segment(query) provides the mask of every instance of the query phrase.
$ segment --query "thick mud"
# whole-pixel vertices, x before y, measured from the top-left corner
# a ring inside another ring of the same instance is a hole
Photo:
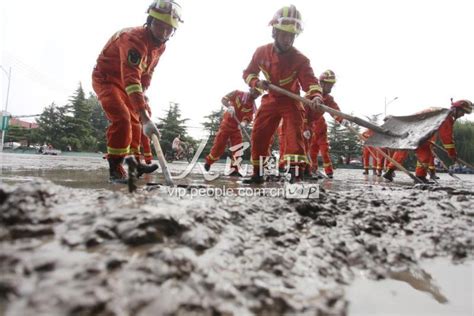
[[[165,186],[145,184],[162,182],[162,177],[156,175],[140,180],[138,192],[128,194],[126,187],[107,184],[105,163],[98,158],[50,157],[5,154],[1,157],[2,167],[0,195],[0,313],[7,315],[71,315],[262,314],[355,315],[396,313],[453,315],[469,315],[473,314],[474,204],[473,177],[464,176],[462,182],[453,181],[443,175],[439,186],[413,186],[408,178],[397,173],[397,184],[388,184],[375,177],[363,177],[358,170],[336,170],[336,179],[320,181],[319,197],[310,199],[288,199],[263,190],[251,195],[222,195],[208,189],[209,196],[195,196],[193,188],[227,187],[235,190],[245,186],[240,182],[226,177],[210,182],[203,179],[198,168],[180,183],[193,184],[178,194]],[[404,293],[417,293],[429,308],[419,306]],[[186,168],[181,164],[173,164],[170,169],[175,173]],[[279,188],[281,183],[267,183],[265,188]],[[458,296],[452,287],[466,289]]]

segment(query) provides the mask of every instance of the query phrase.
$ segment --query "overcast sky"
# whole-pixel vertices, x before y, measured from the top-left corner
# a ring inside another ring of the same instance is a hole
[[[361,116],[383,113],[385,100],[389,101],[398,98],[387,106],[387,114],[406,115],[431,106],[449,107],[449,98],[474,100],[474,54],[472,1],[404,0],[389,1],[373,0],[290,1],[272,0],[211,0],[207,1],[181,0],[184,22],[170,41],[156,69],[148,94],[154,117],[163,115],[170,101],[180,103],[184,118],[190,118],[190,135],[201,136],[200,124],[211,111],[220,109],[220,97],[235,89],[247,89],[241,75],[257,47],[271,42],[271,28],[267,25],[275,11],[285,4],[295,4],[302,14],[306,29],[295,41],[295,47],[308,57],[317,76],[326,69],[334,70],[339,80],[333,90],[333,95],[343,111]],[[63,0],[23,1],[5,0],[1,2],[0,31],[1,66],[7,70],[12,67],[12,76],[8,111],[14,115],[40,114],[44,107],[54,102],[58,105],[65,105],[80,82],[87,93],[92,91],[90,76],[97,56],[111,35],[121,28],[142,25],[146,18],[145,12],[151,1],[135,0],[93,0],[71,1]],[[1,109],[6,105],[7,77],[3,71],[0,75],[2,88]]]

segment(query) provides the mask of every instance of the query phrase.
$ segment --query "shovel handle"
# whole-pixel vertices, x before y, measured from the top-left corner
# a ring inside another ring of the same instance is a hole
[[[454,160],[472,169],[474,169],[474,166],[472,164],[468,163],[460,158],[456,157]],[[442,147],[434,142],[431,142],[435,147],[441,150],[447,154],[449,153]]]
[[[388,160],[400,170],[402,171],[415,181],[417,183],[423,183],[419,178],[414,175],[395,160],[378,147],[373,147],[376,151],[378,153],[385,157],[384,158]],[[365,142],[365,137],[358,133],[352,126],[348,126],[347,128],[353,132],[353,133],[359,137],[359,139]]]
[[[164,175],[166,184],[170,186],[174,186],[174,184],[169,170],[160,144],[157,135],[153,134],[152,137],[152,142],[155,149],[157,155],[158,161],[162,170],[163,174]]]
[[[395,137],[403,137],[407,135],[400,135],[387,130],[377,125],[359,118],[336,110],[329,107],[325,105],[320,105],[320,108],[324,111],[329,113],[332,115],[341,117],[356,124],[370,129],[379,133]],[[271,90],[287,96],[293,99],[301,102],[307,105],[311,105],[311,100],[310,100],[299,95],[291,92],[278,86],[271,84],[269,84],[270,91]]]

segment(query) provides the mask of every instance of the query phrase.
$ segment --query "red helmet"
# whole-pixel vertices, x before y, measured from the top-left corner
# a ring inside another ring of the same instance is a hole
[[[335,73],[331,70],[326,70],[321,74],[319,78],[320,82],[334,83],[336,82],[336,78]]]
[[[458,108],[462,110],[466,113],[468,114],[472,113],[473,106],[471,101],[463,99],[464,100],[460,100],[453,102],[451,108]]]
[[[300,34],[303,30],[303,25],[300,12],[296,8],[293,4],[289,6],[286,6],[278,10],[275,14],[272,19],[269,23],[269,25],[277,29],[288,32],[296,34]]]
[[[181,18],[181,8],[179,4],[171,0],[154,0],[148,9],[147,13],[152,17],[172,26],[173,28],[177,28],[179,22],[183,22]]]

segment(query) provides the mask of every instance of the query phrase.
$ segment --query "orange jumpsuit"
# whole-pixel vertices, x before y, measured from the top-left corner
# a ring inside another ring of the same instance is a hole
[[[373,166],[372,166],[375,170],[377,162],[377,156],[376,151],[373,147],[369,146],[363,146],[363,168],[368,170],[371,166],[370,162],[370,158],[372,157]],[[371,130],[367,130],[362,133],[363,137],[367,139],[368,138],[373,135],[373,131]]]
[[[323,167],[326,174],[332,174],[333,170],[331,160],[329,154],[329,146],[327,136],[327,125],[323,115],[317,121],[313,122],[312,127],[312,131],[313,135],[311,139],[310,155],[312,162],[312,167],[313,171],[318,171],[318,162],[317,160],[318,154],[320,151],[323,161]]]
[[[374,149],[373,150],[374,154],[376,154],[377,160],[377,164],[376,168],[378,172],[379,176],[385,167],[385,157],[378,151]],[[386,148],[380,148],[380,151],[382,151],[388,155],[389,155],[389,150]]]
[[[325,111],[320,110],[316,111],[306,108],[306,116],[308,125],[312,131],[311,141],[307,149],[310,154],[313,165],[312,167],[315,171],[318,169],[317,160],[318,151],[320,151],[323,159],[323,166],[326,174],[333,174],[333,169],[329,154],[329,146],[327,138],[327,125],[323,116]],[[338,105],[330,94],[323,94],[322,100],[324,105],[335,110],[340,111],[340,109]],[[340,123],[343,119],[340,117],[332,115],[334,119]],[[321,124],[322,126],[317,126]]]
[[[303,128],[304,109],[301,103],[290,98],[272,91],[262,97],[261,105],[257,112],[252,133],[251,157],[254,168],[254,176],[260,175],[260,160],[267,156],[272,137],[282,119],[285,132],[283,143],[285,150],[283,158],[292,165],[306,166],[307,160],[304,147]],[[259,72],[263,73],[267,81],[297,94],[300,92],[300,86],[308,98],[321,94],[322,90],[310,64],[309,59],[293,47],[287,52],[278,54],[272,43],[257,48],[250,63],[243,73],[243,78],[250,87],[254,88],[259,79]]]
[[[144,26],[124,29],[116,33],[107,43],[100,54],[93,72],[92,79],[93,87],[108,119],[111,123],[107,130],[107,147],[108,157],[113,158],[123,157],[130,153],[139,154],[141,135],[141,127],[139,119],[139,111],[146,108],[146,103],[143,92],[150,84],[154,69],[165,49],[165,44],[156,44],[153,39],[150,30]]]
[[[211,165],[221,157],[225,150],[228,140],[230,140],[230,146],[232,147],[242,143],[242,133],[236,120],[230,113],[225,112],[218,131],[214,140],[214,143],[209,154],[206,157],[206,163]],[[252,122],[254,113],[256,109],[255,102],[249,98],[249,92],[244,92],[236,90],[223,97],[235,108],[235,114],[240,123],[244,121],[248,123]],[[235,161],[234,150],[232,160]],[[238,166],[232,165],[234,169]]]
[[[427,173],[430,163],[432,163],[434,159],[431,149],[431,143],[430,141],[434,138],[430,138],[430,139],[421,144],[415,151],[417,156],[417,164],[415,173],[417,177],[426,177]],[[450,114],[441,125],[438,130],[438,134],[443,145],[450,157],[456,157],[457,153],[456,152],[453,136],[453,131],[455,120],[454,116]],[[395,152],[393,159],[400,163],[404,161],[408,155],[408,151],[400,151]],[[396,167],[390,163],[389,165],[389,169],[395,169]]]

